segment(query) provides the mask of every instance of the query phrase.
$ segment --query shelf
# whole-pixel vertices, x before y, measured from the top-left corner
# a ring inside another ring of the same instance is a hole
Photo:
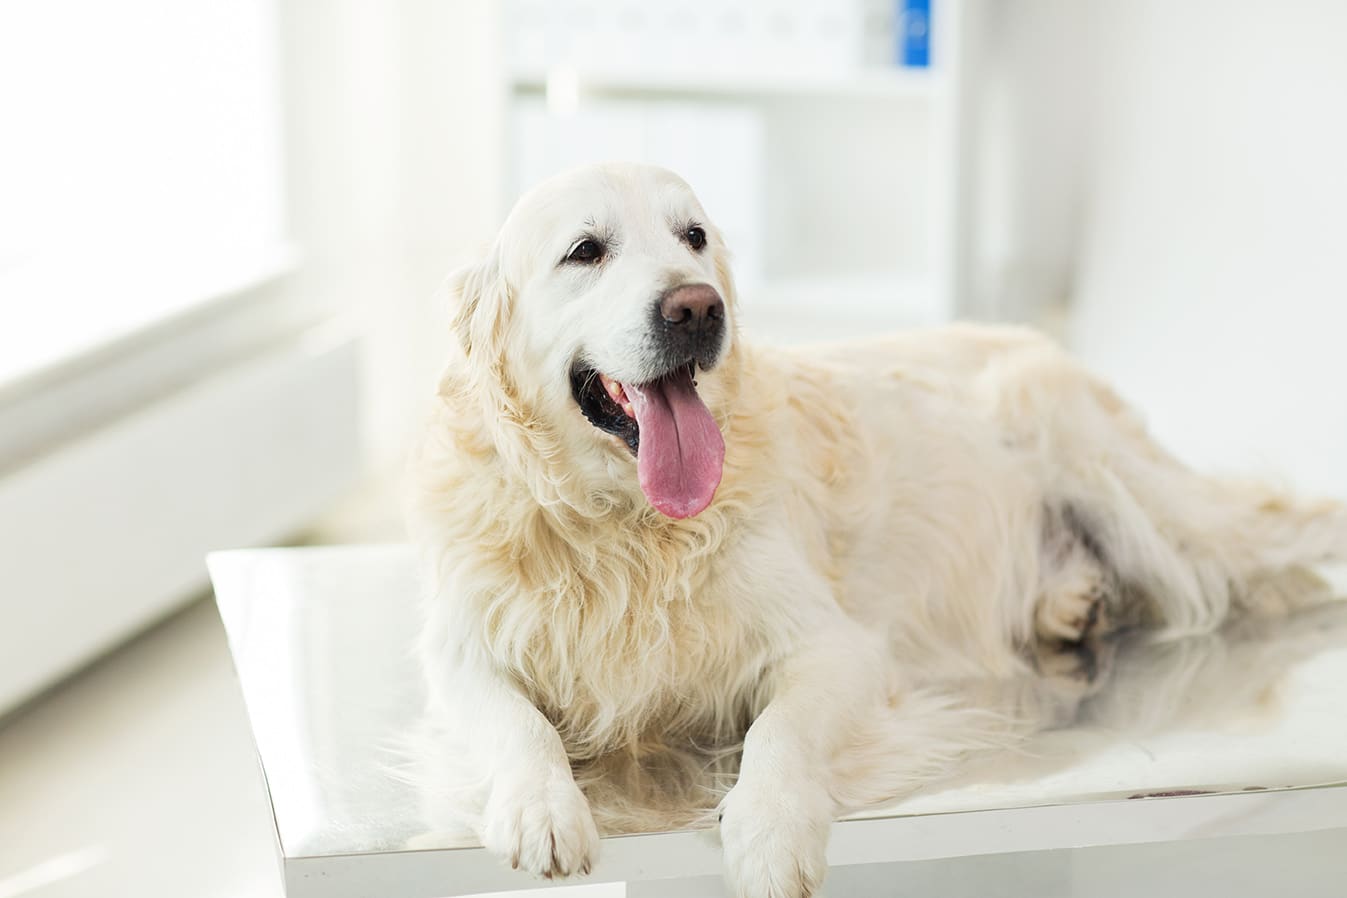
[[[515,91],[527,93],[547,93],[559,91],[569,94],[638,97],[683,96],[727,99],[762,97],[856,97],[865,98],[930,99],[939,91],[941,80],[937,71],[917,69],[879,68],[816,74],[752,72],[688,76],[671,73],[609,73],[557,67],[549,69],[524,69],[514,73],[510,81]]]

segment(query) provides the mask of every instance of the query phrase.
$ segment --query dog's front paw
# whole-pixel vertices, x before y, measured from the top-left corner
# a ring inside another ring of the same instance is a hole
[[[720,828],[727,882],[736,898],[810,898],[822,883],[827,867],[825,853],[832,816],[832,802],[822,790],[787,784],[773,790],[740,782],[722,801]]]
[[[488,850],[509,860],[511,866],[547,878],[589,873],[598,853],[599,838],[590,808],[583,794],[567,771],[544,777],[523,777],[517,780],[499,781],[494,785],[484,813],[481,841]]]

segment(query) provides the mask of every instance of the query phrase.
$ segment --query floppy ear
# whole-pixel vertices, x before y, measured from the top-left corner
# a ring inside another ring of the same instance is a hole
[[[453,273],[448,280],[448,288],[452,301],[458,303],[452,314],[451,326],[468,358],[492,357],[500,353],[503,343],[503,332],[509,298],[509,290],[499,265],[499,252],[494,247],[487,258],[479,263],[467,266]]]

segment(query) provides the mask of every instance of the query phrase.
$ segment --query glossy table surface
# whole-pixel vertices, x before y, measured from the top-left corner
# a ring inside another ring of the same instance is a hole
[[[1221,634],[1122,649],[1111,677],[1074,726],[1041,734],[1020,751],[972,761],[958,776],[885,809],[838,824],[828,854],[833,864],[854,864],[1257,833],[1305,832],[1347,826],[1347,735],[1347,602]],[[247,550],[214,554],[210,567],[271,801],[291,895],[356,895],[403,869],[397,896],[462,894],[532,885],[474,847],[427,822],[422,795],[405,774],[405,740],[419,720],[423,690],[412,647],[418,622],[418,589],[413,555],[403,546]],[[637,879],[714,874],[718,864],[714,842],[706,832],[608,838],[594,880]],[[450,886],[420,885],[429,878]]]

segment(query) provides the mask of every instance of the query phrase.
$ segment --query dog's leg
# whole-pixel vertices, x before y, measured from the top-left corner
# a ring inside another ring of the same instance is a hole
[[[730,892],[738,898],[809,898],[819,886],[826,871],[825,851],[830,825],[839,808],[831,793],[831,768],[834,755],[854,735],[866,711],[874,711],[884,664],[868,636],[843,619],[831,632],[812,633],[809,647],[775,665],[768,676],[770,700],[749,729],[745,741],[739,779],[721,804],[721,833]]]
[[[479,665],[461,663],[450,668],[446,665],[433,669],[441,687],[436,688],[435,713],[445,714],[459,728],[472,727],[471,750],[474,768],[487,777],[485,794],[477,819],[469,821],[485,847],[515,867],[548,878],[589,872],[598,854],[598,834],[588,802],[576,784],[564,747],[556,730],[538,709],[509,682]]]
[[[1002,713],[972,709],[940,696],[897,688],[892,661],[880,638],[839,613],[835,619],[810,627],[807,646],[773,666],[764,683],[768,702],[747,732],[738,781],[722,802],[720,827],[730,892],[738,898],[808,898],[817,891],[826,871],[825,851],[831,822],[839,812],[899,797],[931,781],[973,750],[1015,741],[1020,736]]]
[[[893,679],[893,665],[881,648],[856,626],[813,635],[808,649],[788,659],[772,677],[771,699],[747,733],[739,781],[722,802],[721,833],[731,893],[739,898],[807,898],[815,893],[826,872],[825,850],[830,823],[841,812],[893,801],[947,773],[972,752],[1018,743],[1037,723],[1007,701],[970,702],[969,696],[901,688]]]

